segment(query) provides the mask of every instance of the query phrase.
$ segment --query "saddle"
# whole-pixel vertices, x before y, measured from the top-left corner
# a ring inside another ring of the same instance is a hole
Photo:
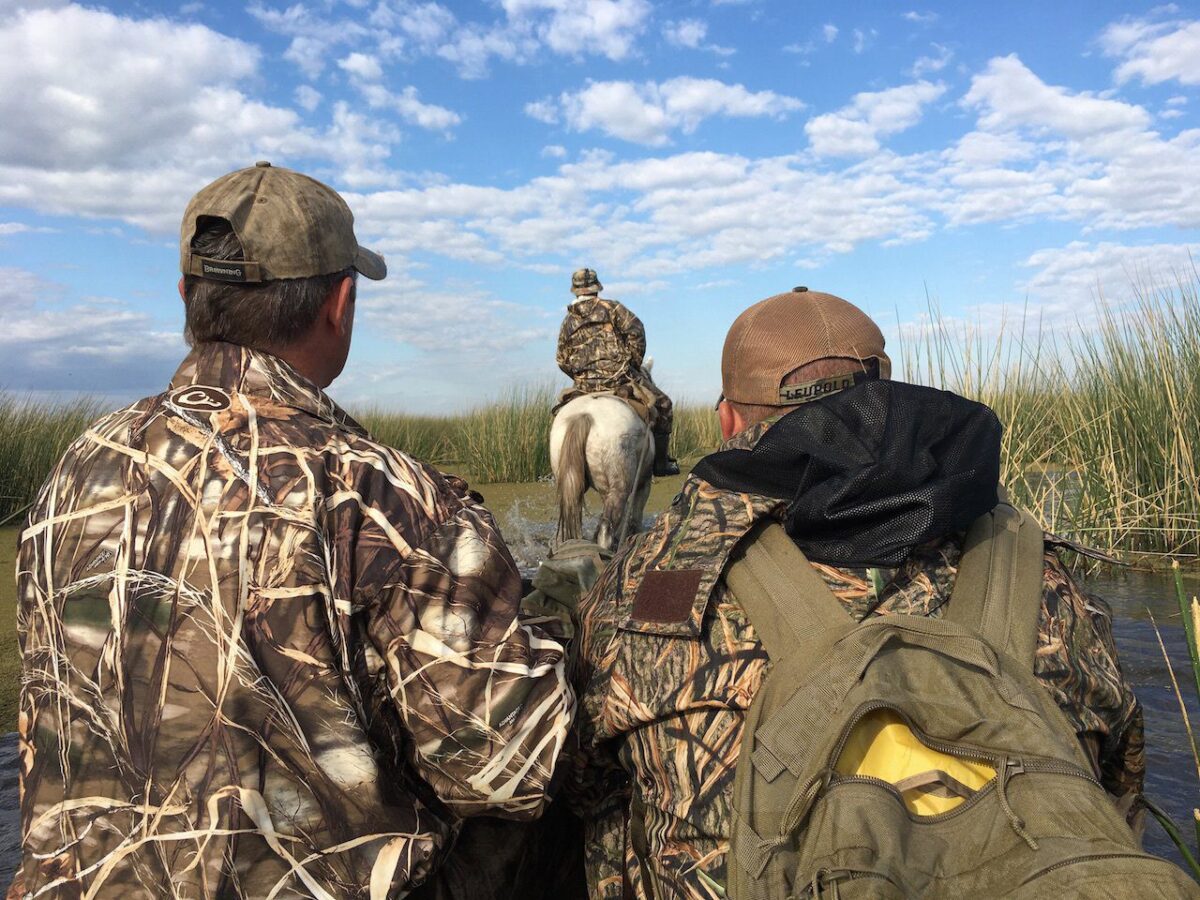
[[[620,400],[627,404],[648,427],[653,428],[654,424],[654,412],[653,407],[635,396],[627,395],[626,390],[630,395],[636,389],[631,385],[622,385],[616,388],[597,391],[583,391],[574,386],[564,389],[560,396],[559,403],[552,409],[555,414],[565,403],[580,396],[609,396]]]

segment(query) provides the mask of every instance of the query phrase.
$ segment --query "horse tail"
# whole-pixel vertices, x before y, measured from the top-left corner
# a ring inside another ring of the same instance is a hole
[[[591,415],[580,415],[568,421],[560,450],[557,483],[559,511],[558,532],[558,542],[581,538],[583,498],[587,487],[586,443],[592,424]]]

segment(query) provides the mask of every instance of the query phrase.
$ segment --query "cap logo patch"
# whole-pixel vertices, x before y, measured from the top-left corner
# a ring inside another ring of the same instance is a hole
[[[865,370],[847,374],[834,376],[794,385],[784,385],[779,388],[778,401],[779,405],[800,405],[846,389],[868,380],[877,380],[879,376],[879,364],[877,359],[867,361]]]
[[[182,409],[209,413],[216,412],[227,408],[232,404],[229,396],[224,392],[216,388],[204,386],[192,386],[174,391],[169,397],[170,403]]]
[[[243,266],[235,262],[224,262],[201,259],[201,277],[227,281],[242,282],[246,281],[246,272]]]

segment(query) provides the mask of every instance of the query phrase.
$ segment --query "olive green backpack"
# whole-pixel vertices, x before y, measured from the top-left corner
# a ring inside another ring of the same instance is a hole
[[[1132,832],[1096,779],[1075,732],[1033,672],[1042,585],[1043,533],[1031,517],[1004,503],[973,524],[944,618],[886,614],[856,623],[780,526],[773,523],[753,533],[726,574],[726,583],[748,614],[774,666],[748,713],[735,783],[728,885],[734,900],[801,898],[1055,898],[1200,897],[1199,889],[1174,864],[1142,852]]]

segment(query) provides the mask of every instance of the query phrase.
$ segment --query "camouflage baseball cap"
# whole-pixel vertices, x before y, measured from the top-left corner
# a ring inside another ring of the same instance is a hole
[[[738,316],[727,334],[722,355],[722,380],[723,398],[746,404],[774,406],[796,405],[845,388],[865,378],[890,377],[890,359],[884,351],[884,338],[878,326],[856,306],[836,296],[797,287],[791,291],[773,296],[753,305]],[[863,362],[862,368],[852,374],[823,378],[808,384],[784,385],[784,381],[791,372],[814,361],[833,358]]]
[[[584,294],[592,294],[599,293],[603,288],[595,271],[589,268],[581,268],[572,274],[571,292],[577,296]]]
[[[181,269],[183,273],[218,280],[250,283],[328,275],[352,267],[366,277],[378,281],[386,276],[386,264],[380,255],[359,246],[354,234],[352,212],[339,194],[326,185],[306,175],[259,161],[255,166],[228,173],[200,190],[189,202],[181,226]],[[212,218],[227,220],[242,244],[244,261],[227,261],[204,258],[192,252],[191,245],[203,219]]]

